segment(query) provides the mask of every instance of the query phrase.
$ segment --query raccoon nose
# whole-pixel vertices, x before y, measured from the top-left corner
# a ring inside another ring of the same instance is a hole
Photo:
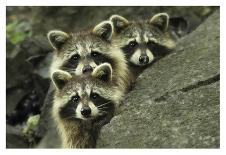
[[[144,64],[148,64],[149,60],[149,57],[146,55],[142,55],[139,57],[139,61],[140,63],[146,65]]]
[[[83,107],[81,109],[81,114],[85,117],[89,117],[91,113],[91,108],[87,106]]]
[[[84,66],[82,71],[83,73],[92,72],[93,70],[93,68],[89,65],[85,66]]]

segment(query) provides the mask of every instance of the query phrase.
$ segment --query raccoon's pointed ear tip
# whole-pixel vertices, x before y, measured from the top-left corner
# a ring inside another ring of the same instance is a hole
[[[100,67],[108,69],[111,73],[112,72],[112,68],[111,64],[107,63],[104,63],[100,65]]]
[[[114,14],[110,16],[109,20],[114,23],[114,22],[118,21],[119,23],[120,21],[122,26],[126,26],[129,22],[126,18],[122,16],[117,14]],[[119,24],[119,26],[120,26],[120,25]]]
[[[169,16],[168,13],[160,13],[160,17],[161,15],[164,19],[165,17],[165,19],[167,22],[168,24],[169,20]]]
[[[116,14],[114,14],[110,16],[109,20],[111,21],[112,19],[119,18],[125,18],[123,16]]]
[[[72,78],[71,74],[65,71],[61,70],[57,70],[55,71],[51,74],[51,78],[53,82],[53,83],[57,89],[62,89],[65,84]]]
[[[102,21],[102,22],[98,24],[93,28],[93,32],[94,32],[100,28],[103,28],[105,26],[109,26],[110,29],[112,27],[112,23],[111,22],[106,20],[107,21]]]
[[[111,21],[104,21],[100,23],[94,27],[92,31],[93,33],[94,34],[101,37],[102,38],[106,40],[110,40],[113,34],[113,25]]]
[[[168,28],[169,20],[169,15],[166,13],[157,13],[159,14],[155,14],[150,20],[150,23],[157,26],[158,27],[162,30],[164,31]]]
[[[95,68],[92,74],[92,76],[97,78],[105,82],[111,81],[112,79],[112,68],[110,64],[108,63],[104,63]]]
[[[156,15],[163,16],[169,17],[168,13],[164,12],[160,13],[159,13]]]
[[[59,35],[67,37],[69,36],[67,33],[60,30],[51,30],[47,33],[47,37],[50,38],[50,37]]]
[[[67,33],[60,30],[52,30],[47,33],[47,37],[50,43],[54,49],[59,49],[66,41],[69,37],[69,33],[68,35]]]
[[[122,16],[115,14],[111,16],[110,17],[109,19],[112,23],[114,28],[114,32],[118,33],[123,29],[129,25],[129,21],[125,18]]]

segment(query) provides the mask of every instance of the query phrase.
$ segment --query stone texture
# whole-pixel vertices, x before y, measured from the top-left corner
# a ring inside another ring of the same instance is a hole
[[[97,147],[110,148],[219,148],[220,142],[219,97],[220,70],[219,61],[219,41],[220,37],[219,28],[219,11],[217,11],[212,15],[192,33],[185,37],[179,42],[176,50],[166,57],[162,59],[146,70],[138,79],[134,90],[129,93],[124,101],[119,114],[113,118],[111,122],[102,129]]]

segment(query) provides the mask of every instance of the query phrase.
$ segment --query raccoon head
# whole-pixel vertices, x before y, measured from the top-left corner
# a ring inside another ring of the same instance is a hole
[[[114,108],[120,97],[120,93],[112,84],[112,69],[110,64],[104,63],[95,68],[92,74],[87,74],[80,76],[72,76],[67,72],[61,70],[55,71],[52,75],[52,80],[56,90],[54,97],[53,112],[54,116],[58,119],[67,121],[80,120],[96,120],[105,117],[110,114],[114,113]]]
[[[105,62],[112,63],[112,59],[109,53],[110,47],[109,40],[113,33],[113,27],[110,21],[104,21],[95,27],[92,32],[88,31],[84,32],[69,34],[61,31],[55,30],[49,32],[48,37],[49,41],[55,50],[53,61],[50,69],[51,74],[54,70],[59,69],[68,71],[71,73],[75,73],[76,75],[80,75],[84,73],[91,73],[96,66]]]
[[[112,39],[112,44],[119,46],[125,54],[127,59],[131,64],[139,66],[145,66],[149,64],[158,58],[165,56],[170,50],[174,48],[175,44],[174,42],[167,32],[169,20],[168,14],[164,13],[160,13],[155,15],[149,20],[143,21],[131,22],[124,18],[118,15],[112,15],[109,20],[113,23],[115,36]]]

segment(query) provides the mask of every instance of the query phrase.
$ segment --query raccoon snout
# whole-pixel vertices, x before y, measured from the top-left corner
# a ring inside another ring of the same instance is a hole
[[[139,58],[139,59],[140,64],[144,64],[144,65],[148,64],[149,60],[149,57],[146,55],[141,55]]]
[[[92,72],[93,70],[93,68],[89,65],[85,66],[84,66],[82,70],[83,74],[84,73]]]
[[[85,106],[81,108],[81,113],[85,118],[86,116],[86,118],[90,116],[91,112],[91,108],[89,106]]]

